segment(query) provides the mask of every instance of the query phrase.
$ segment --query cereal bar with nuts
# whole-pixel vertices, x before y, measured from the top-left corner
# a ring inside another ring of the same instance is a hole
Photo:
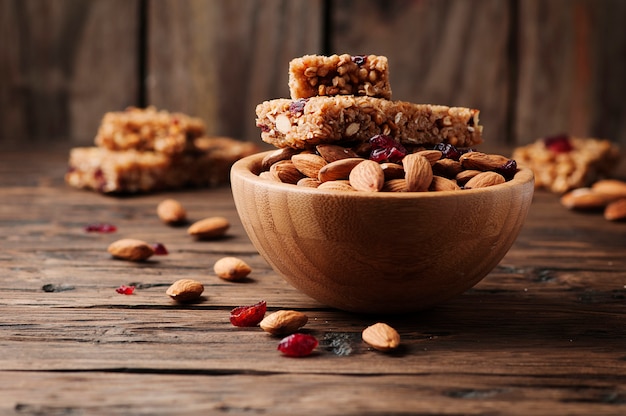
[[[391,99],[391,90],[389,79],[388,59],[384,56],[370,55],[355,55],[344,54],[331,56],[309,55],[293,59],[289,65],[289,86],[291,99],[307,98],[318,96],[351,95],[366,96]]]
[[[563,193],[573,189],[587,186],[604,177],[609,177],[619,161],[620,156],[619,149],[609,141],[605,139],[572,137],[567,135],[558,135],[539,139],[527,145],[516,148],[513,153],[513,157],[519,165],[531,168],[535,174],[535,187],[544,188],[556,193]]]
[[[345,142],[366,142],[374,136],[381,134],[388,135],[406,145],[434,144],[444,142],[459,147],[472,147],[482,142],[482,127],[479,123],[479,111],[475,109],[394,101],[372,97],[352,96],[337,96],[327,97],[317,96],[311,98],[294,100],[281,98],[263,102],[256,107],[256,124],[261,130],[261,140],[280,148],[287,147],[302,149],[324,143]]]
[[[154,106],[143,108],[129,107],[125,111],[115,112],[109,112],[104,115],[95,138],[95,145],[115,151],[132,150],[145,151],[151,151],[168,155],[179,154],[193,146],[193,140],[205,134],[206,126],[202,120],[182,113],[173,113],[163,110],[158,111]]]
[[[70,150],[69,168],[65,176],[66,183],[73,187],[89,189],[104,193],[124,194],[149,192],[187,187],[214,187],[228,182],[230,168],[235,161],[258,151],[258,146],[248,142],[241,142],[233,139],[217,137],[213,138],[204,137],[195,140],[195,150],[173,155],[132,149],[123,151],[115,151],[100,147],[77,147]]]

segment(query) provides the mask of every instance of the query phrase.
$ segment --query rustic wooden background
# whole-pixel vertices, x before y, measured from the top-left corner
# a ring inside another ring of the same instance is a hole
[[[261,141],[254,120],[254,106],[263,100],[287,96],[288,61],[303,54],[321,53],[382,54],[389,57],[394,99],[480,108],[486,142],[501,145],[521,145],[541,136],[563,132],[608,138],[626,147],[626,29],[626,1],[615,0],[144,0],[0,0],[0,145],[22,146],[46,142],[64,142],[73,145],[90,145],[104,112],[149,104],[202,117],[208,124],[210,134],[232,136],[244,140]]]

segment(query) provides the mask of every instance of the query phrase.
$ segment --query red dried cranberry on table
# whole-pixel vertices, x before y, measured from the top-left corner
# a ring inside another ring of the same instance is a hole
[[[95,223],[91,224],[88,224],[88,225],[84,227],[85,232],[111,233],[116,231],[117,230],[116,226],[108,223]]]
[[[294,357],[301,357],[310,355],[314,349],[318,346],[318,341],[314,336],[300,333],[296,333],[282,339],[279,343],[277,349],[287,356]]]
[[[248,306],[241,306],[233,309],[230,314],[230,321],[234,326],[241,327],[253,327],[260,323],[264,317],[266,312],[266,301],[261,301],[256,304]]]
[[[128,295],[132,295],[134,293],[135,287],[136,286],[131,286],[121,285],[120,287],[116,288],[116,292],[120,294]]]
[[[153,243],[152,246],[155,255],[167,255],[169,254],[167,249],[162,243],[156,242],[158,243]]]

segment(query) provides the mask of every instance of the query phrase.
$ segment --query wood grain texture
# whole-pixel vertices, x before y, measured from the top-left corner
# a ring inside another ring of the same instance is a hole
[[[468,2],[460,0],[432,1],[367,1],[339,0],[332,3],[331,52],[359,54],[373,53],[387,56],[389,60],[391,85],[394,99],[429,104],[442,104],[454,106],[477,108],[481,110],[481,122],[485,125],[484,136],[486,142],[511,143],[512,138],[507,137],[508,103],[510,99],[509,81],[511,68],[508,54],[511,10],[511,3],[495,0],[484,0]]]
[[[91,144],[103,112],[125,107],[137,101],[137,46],[136,25],[138,14],[138,0],[95,0],[87,1],[63,0],[50,2],[2,0],[0,6],[3,46],[0,52],[0,119],[0,142],[17,144],[30,141],[64,141],[70,139],[76,143]]]
[[[207,122],[209,134],[231,136],[236,138],[260,142],[260,132],[254,121],[254,110],[257,104],[268,99],[288,96],[288,63],[293,57],[320,51],[322,39],[322,2],[318,0],[305,2],[284,0],[240,1],[186,1],[151,2],[149,6],[148,75],[148,102],[157,106],[187,112],[203,118]]]
[[[626,109],[623,98],[626,87],[624,77],[615,75],[626,73],[626,62],[622,57],[626,56],[626,33],[619,29],[626,18],[626,3],[618,0],[609,0],[601,3],[583,0],[571,1],[519,1],[519,78],[516,103],[515,135],[521,144],[530,142],[540,137],[564,132],[585,137],[601,137],[626,145]]]
[[[626,339],[626,223],[606,222],[599,213],[576,213],[560,207],[557,195],[537,191],[527,220],[515,244],[492,273],[470,291],[426,312],[384,318],[402,335],[402,347],[394,354],[380,354],[360,342],[360,331],[382,317],[346,313],[327,308],[293,289],[270,268],[254,249],[238,219],[229,188],[116,198],[67,188],[62,181],[68,151],[0,153],[0,410],[4,414],[295,414],[369,414],[616,415],[624,413],[626,402],[626,357],[623,346]],[[234,328],[227,319],[231,308],[264,298],[270,310],[297,309],[310,317],[304,330],[321,340],[315,355],[304,359],[288,359],[275,351],[278,340],[255,328]],[[187,209],[191,220],[210,215],[223,215],[233,222],[226,239],[198,242],[186,235],[185,228],[164,226],[156,216],[156,204],[166,197],[177,198]],[[171,254],[143,263],[115,261],[106,252],[107,243],[126,236],[165,243]],[[175,305],[164,292],[169,284],[179,278],[194,278],[205,283],[204,299],[195,305]],[[226,282],[212,274],[212,263],[223,255],[241,256],[253,269],[249,279],[241,283]],[[112,222],[119,228],[116,234],[86,234],[81,227],[95,221]],[[130,297],[115,293],[116,286],[136,283],[136,293]]]

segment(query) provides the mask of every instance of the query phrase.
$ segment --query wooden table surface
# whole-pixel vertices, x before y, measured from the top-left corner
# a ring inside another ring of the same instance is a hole
[[[40,415],[125,414],[264,414],[405,415],[409,414],[626,415],[626,223],[609,223],[599,214],[581,214],[564,210],[555,195],[537,191],[528,219],[515,245],[491,274],[466,293],[438,307],[408,316],[361,316],[333,310],[297,292],[272,271],[250,243],[237,216],[229,188],[188,191],[120,198],[67,188],[63,181],[68,149],[57,151],[0,152],[0,414]],[[265,299],[269,311],[288,308],[305,312],[311,318],[304,330],[321,341],[314,355],[300,359],[283,357],[276,349],[279,340],[257,328],[236,328],[229,323],[229,311],[236,306],[252,304]],[[183,228],[167,227],[156,218],[155,207],[165,197],[175,197],[186,207],[191,220],[220,214],[233,222],[226,238],[207,242],[193,241]],[[140,264],[111,259],[106,250],[109,243],[124,236],[164,243],[171,253]],[[399,351],[388,355],[368,348],[359,338],[363,327],[382,320],[397,328],[403,341]],[[175,305],[164,292],[178,278],[195,278],[206,285],[203,302],[186,306]],[[213,263],[227,254],[241,257],[254,269],[246,282],[232,284],[213,275]],[[110,222],[119,228],[115,234],[86,233],[82,227],[91,222]],[[133,284],[138,288],[132,296],[117,294],[116,287]]]

